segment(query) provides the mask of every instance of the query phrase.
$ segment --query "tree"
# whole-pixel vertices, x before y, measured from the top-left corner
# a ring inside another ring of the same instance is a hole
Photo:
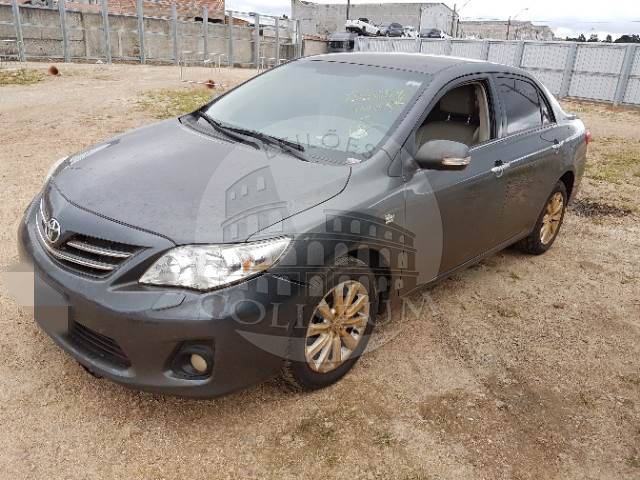
[[[566,41],[579,42],[585,42],[587,41],[585,36],[583,35],[585,34],[580,34],[579,36],[575,38],[567,36],[566,39]]]
[[[605,42],[608,43],[612,43],[613,39],[612,41],[612,37],[609,33],[606,37]]]
[[[589,39],[588,42],[599,42],[599,39],[598,34],[591,34]]]
[[[640,35],[636,34],[632,34],[630,35],[623,35],[614,42],[615,43],[640,43]]]

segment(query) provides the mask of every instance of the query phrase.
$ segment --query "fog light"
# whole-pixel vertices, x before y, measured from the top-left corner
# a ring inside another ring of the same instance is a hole
[[[214,363],[214,350],[213,345],[209,339],[204,341],[195,341],[185,342],[179,345],[173,357],[171,364],[171,369],[174,376],[189,380],[204,380],[212,375]]]
[[[197,373],[201,374],[205,374],[209,371],[209,366],[207,360],[202,356],[195,353],[190,356],[190,363],[193,368]]]

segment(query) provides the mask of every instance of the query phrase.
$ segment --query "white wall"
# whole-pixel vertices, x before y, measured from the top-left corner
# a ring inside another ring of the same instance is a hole
[[[375,24],[387,22],[396,22],[406,26],[412,26],[418,28],[439,28],[449,33],[451,29],[453,12],[446,5],[439,3],[390,3],[386,4],[357,4],[351,6],[350,18],[355,19],[365,17]],[[346,21],[346,2],[341,4],[319,4],[297,0],[292,0],[292,19],[301,20],[303,33],[313,35],[329,35],[333,33],[345,31],[344,25]]]
[[[488,40],[481,41],[452,39],[453,40],[415,40],[360,37],[356,47],[360,51],[393,52],[417,52],[483,60],[517,67],[529,71],[555,95],[614,103],[622,103],[640,105],[640,44],[602,44],[563,42],[510,41]]]

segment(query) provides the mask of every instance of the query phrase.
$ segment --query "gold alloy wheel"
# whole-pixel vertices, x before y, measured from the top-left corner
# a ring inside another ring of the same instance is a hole
[[[369,296],[367,290],[361,282],[351,280],[339,284],[324,297],[315,309],[307,330],[305,340],[305,356],[307,363],[312,370],[321,373],[326,373],[334,370],[344,363],[353,353],[360,344],[369,320],[370,306]]]
[[[545,245],[549,244],[555,237],[561,223],[564,207],[564,197],[560,192],[556,192],[550,199],[547,205],[540,234],[541,242]]]

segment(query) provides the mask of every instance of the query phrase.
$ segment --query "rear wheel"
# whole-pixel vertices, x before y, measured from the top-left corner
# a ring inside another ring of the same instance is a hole
[[[568,202],[568,196],[566,187],[563,182],[558,182],[546,203],[531,234],[527,237],[518,243],[518,247],[525,252],[537,255],[543,254],[549,250],[554,243],[562,226]]]
[[[309,306],[314,306],[311,315],[306,318],[302,324],[295,327],[290,340],[288,354],[283,365],[282,376],[293,387],[304,390],[313,390],[326,387],[338,381],[351,369],[365,350],[374,325],[378,304],[375,276],[366,265],[351,257],[347,257],[330,268],[326,278],[322,297],[310,298]]]

